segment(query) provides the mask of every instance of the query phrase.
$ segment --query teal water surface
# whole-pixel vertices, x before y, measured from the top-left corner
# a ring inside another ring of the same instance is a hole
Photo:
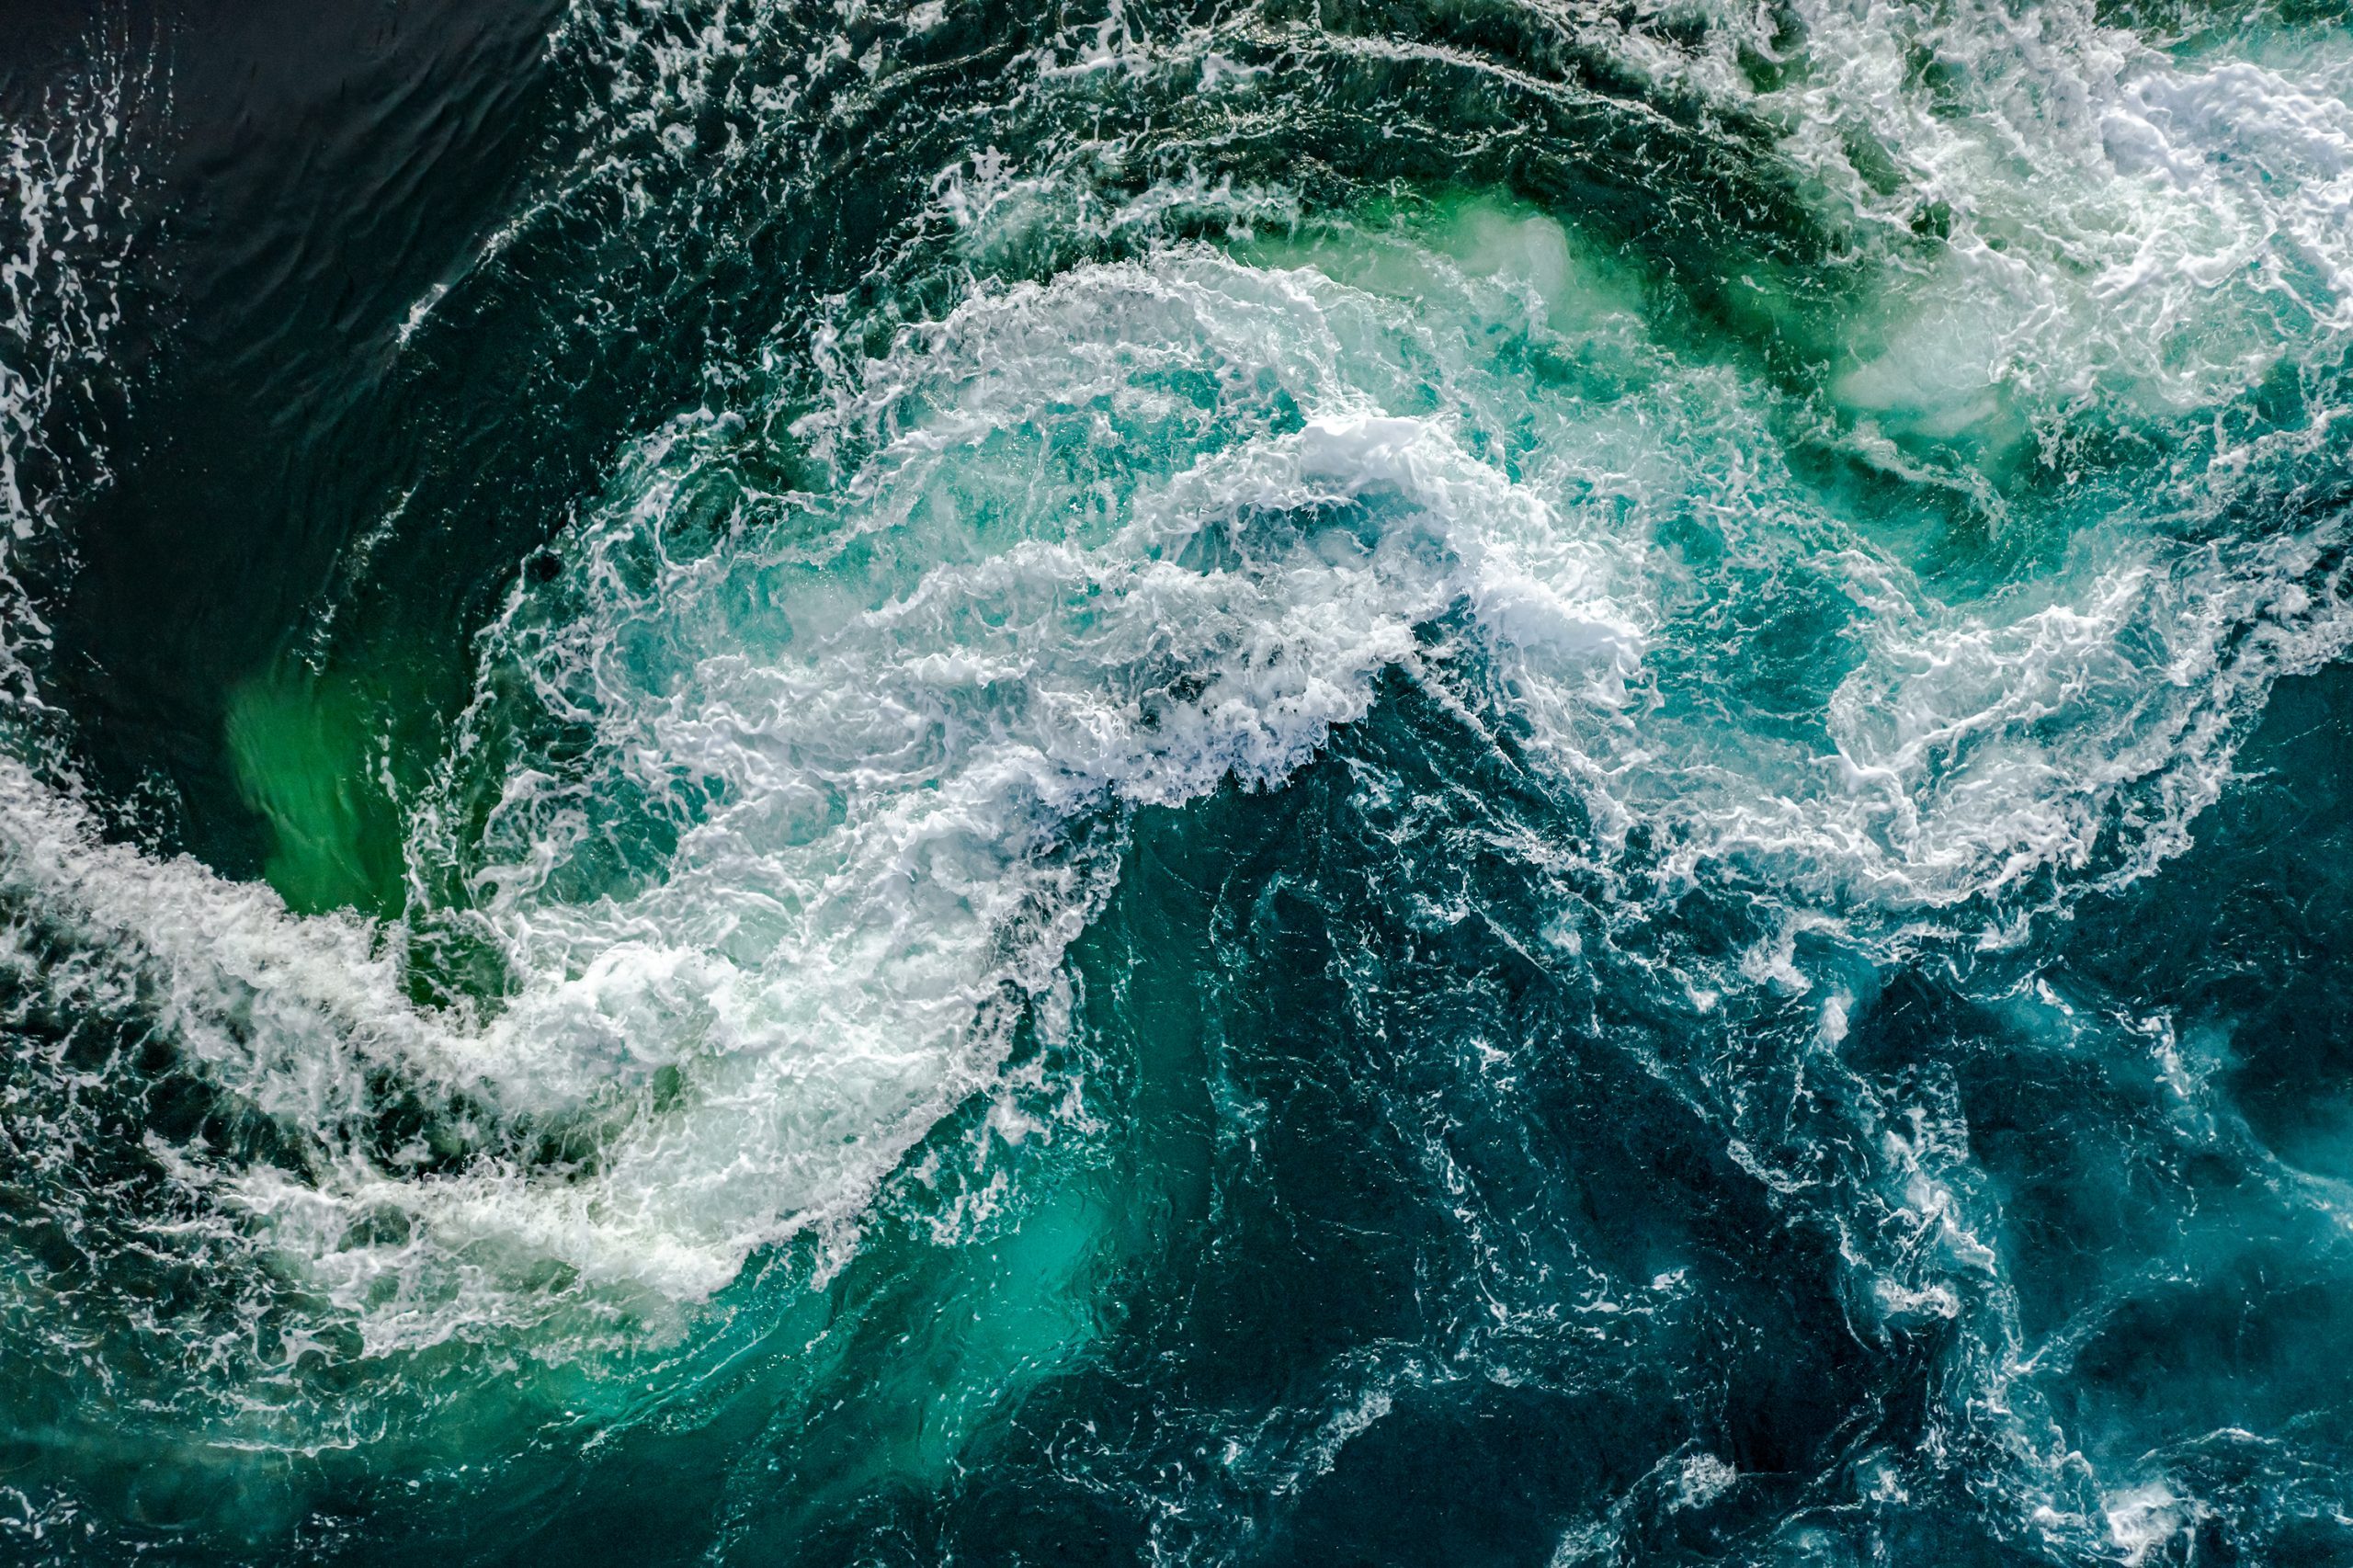
[[[1130,4],[432,0],[236,8],[197,4],[33,16],[0,65],[0,1560],[42,1562],[2281,1563],[2353,1562],[2353,21],[2321,4]]]

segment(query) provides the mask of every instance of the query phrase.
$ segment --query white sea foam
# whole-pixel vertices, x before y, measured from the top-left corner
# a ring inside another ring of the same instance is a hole
[[[1382,415],[1336,369],[1348,351],[1322,313],[1396,331],[1405,313],[1309,274],[1271,273],[1197,250],[979,296],[875,366],[804,437],[870,442],[835,503],[795,498],[770,523],[799,545],[748,528],[716,548],[680,536],[683,497],[734,429],[699,417],[652,442],[567,545],[562,582],[524,587],[486,639],[492,671],[450,772],[448,816],[426,815],[416,854],[469,865],[478,920],[517,976],[517,994],[479,1026],[410,1007],[387,937],[353,919],[291,920],[265,892],[219,883],[186,861],[157,869],[28,798],[11,815],[12,883],[155,976],[174,1036],[224,1086],[320,1142],[312,1176],[186,1173],[264,1226],[387,1349],[521,1312],[542,1259],[623,1293],[692,1300],[726,1282],[753,1248],[816,1224],[846,1233],[875,1183],[944,1110],[987,1082],[1008,1046],[1003,998],[1041,992],[1117,868],[1107,851],[1067,837],[1074,820],[1131,805],[1183,803],[1228,778],[1275,785],[1370,705],[1380,672],[1415,660],[1419,629],[1461,610],[1500,647],[1532,649],[1606,707],[1640,652],[1640,631],[1607,596],[1615,558],[1537,495],[1464,451],[1444,420]],[[544,1176],[494,1153],[424,1179],[358,1137],[374,1071],[506,1118],[592,1128],[593,1157]],[[1162,445],[1116,479],[1040,472],[1063,430]],[[495,799],[476,846],[439,836],[470,790]],[[418,1222],[395,1243],[354,1238],[354,1218],[393,1209]],[[585,761],[548,753],[538,724],[591,725]],[[650,826],[671,842],[616,869],[605,849],[642,850]],[[1199,375],[1194,402],[1151,384],[1184,371]]]
[[[992,996],[1041,989],[1114,866],[1063,846],[1072,819],[1127,804],[1180,804],[1227,779],[1276,784],[1370,705],[1379,672],[1415,657],[1417,628],[1461,606],[1503,643],[1541,647],[1606,701],[1639,650],[1639,631],[1607,597],[1608,561],[1539,499],[1462,451],[1439,422],[1378,415],[1328,373],[1338,348],[1315,324],[1323,284],[1191,253],[983,295],[878,364],[804,437],[881,433],[835,503],[784,529],[805,542],[779,552],[755,529],[714,554],[673,553],[675,482],[716,460],[703,419],[654,445],[654,474],[632,482],[566,546],[568,584],[521,594],[490,641],[553,713],[593,723],[598,744],[578,768],[534,753],[527,714],[483,709],[477,752],[510,759],[484,834],[481,916],[526,983],[478,1067],[502,1105],[557,1112],[656,1065],[685,1069],[684,1107],[633,1125],[607,1146],[598,1187],[708,1247],[710,1287],[754,1244],[821,1214],[846,1214],[944,1106],[986,1079],[1006,1044],[985,1023]],[[578,875],[620,824],[601,817],[610,801],[672,802],[676,848],[600,886]],[[1072,426],[1094,438],[1162,443],[1172,473],[1056,474],[1048,455]],[[1328,410],[1289,432],[1248,411],[1275,405],[1255,372],[1269,368]],[[1209,368],[1207,409],[1151,389],[1148,378]],[[1223,450],[1166,438],[1205,422],[1224,426]]]
[[[2331,431],[2221,432],[2248,386],[2343,341],[2347,110],[2327,71],[2173,62],[2069,12],[2039,34],[1986,7],[1959,22],[1869,4],[1805,12],[1824,74],[1791,93],[1787,144],[1870,233],[1893,234],[1943,202],[1949,245],[1875,251],[1849,355],[1824,382],[1840,449],[1892,471],[1996,481],[2095,403],[2143,438],[2215,424],[2211,469],[2164,474],[2147,508],[2098,517],[2036,580],[1966,594],[1797,478],[1785,451],[1802,401],[1732,354],[1654,340],[1636,288],[1556,222],[1505,207],[1261,250],[1167,244],[1033,283],[973,282],[941,319],[908,325],[871,361],[821,335],[819,398],[683,416],[621,456],[607,493],[562,540],[557,579],[521,584],[483,641],[483,682],[408,846],[421,903],[462,879],[463,919],[506,959],[515,993],[487,1018],[421,1012],[404,995],[399,929],[286,915],[268,893],[97,842],[75,810],[12,773],[0,789],[7,885],[138,978],[179,1048],[220,1085],[312,1141],[306,1175],[188,1165],[185,1176],[257,1225],[384,1350],[541,1311],[551,1277],[652,1303],[707,1297],[758,1247],[814,1228],[847,1246],[874,1187],[949,1107],[992,1082],[1023,998],[1040,994],[1116,874],[1121,813],[1283,780],[1371,705],[1384,672],[1477,660],[1618,848],[1640,823],[1684,876],[1762,869],[1791,902],[1890,923],[2085,866],[2122,821],[2146,863],[2212,797],[2268,680],[2342,651],[2334,519],[2214,543],[2216,508]],[[572,1153],[537,1165],[495,1135],[456,1162],[369,1142],[372,1079],[389,1073],[450,1117],[555,1134]],[[1062,210],[1052,172],[975,165],[936,191],[970,257]],[[1802,603],[1821,606],[1819,713],[1767,713],[1759,631]],[[621,99],[656,118],[691,107],[705,61],[691,46],[630,35],[654,63]],[[1973,112],[1942,114],[1904,64],[1918,40],[1969,50]],[[1198,180],[1154,188],[1144,204],[1289,213],[1282,199]],[[764,463],[780,447],[826,471],[823,494],[779,494]],[[1728,983],[1808,986],[1789,952],[1772,952]],[[1895,162],[1892,195],[1855,168],[1857,124]],[[391,1242],[354,1220],[389,1209],[415,1221]]]
[[[49,631],[21,580],[24,552],[36,541],[53,549],[56,508],[70,494],[98,489],[107,480],[105,455],[88,432],[61,421],[71,388],[105,378],[108,346],[123,316],[122,271],[130,242],[127,216],[142,183],[139,163],[131,155],[131,123],[156,88],[152,62],[116,61],[102,51],[89,75],[63,80],[16,116],[0,119],[0,192],[6,192],[6,248],[0,251],[0,708],[41,709],[29,662],[47,645]]]
[[[2281,358],[2344,342],[2353,251],[2346,219],[2353,128],[2345,40],[2318,33],[2295,46],[2293,76],[2248,60],[2178,62],[2122,29],[2097,26],[2089,6],[2050,6],[2016,17],[1994,5],[1941,9],[1875,3],[1804,6],[1809,56],[1828,72],[1789,148],[1847,198],[1866,231],[1899,236],[1933,204],[1951,233],[1935,258],[1893,290],[1883,349],[1841,382],[1847,396],[1937,436],[1995,419],[2003,401],[2021,426],[2009,439],[2058,439],[2063,416],[2090,397],[2164,416],[2221,407],[2261,381]],[[1896,177],[1883,194],[1857,168],[1859,145],[1878,148]],[[1940,92],[1918,85],[1913,64],[1925,51],[1952,85]]]

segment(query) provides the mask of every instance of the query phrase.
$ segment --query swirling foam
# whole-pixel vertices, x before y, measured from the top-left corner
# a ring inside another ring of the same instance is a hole
[[[1386,672],[1477,665],[1504,714],[1586,795],[1610,855],[1642,837],[1675,877],[1747,876],[1864,939],[2083,875],[2129,876],[2180,843],[2272,680],[2343,651],[2342,516],[2298,486],[2340,426],[2349,137],[2343,57],[2184,63],[2073,14],[2036,34],[1998,8],[1799,7],[1817,76],[1759,93],[1732,61],[1749,22],[1724,18],[1713,59],[1651,62],[1786,122],[1779,148],[1862,246],[1836,311],[1765,299],[1811,358],[1792,374],[1660,306],[1658,290],[1554,221],[1496,203],[1211,247],[1112,222],[1134,255],[1016,282],[987,276],[1022,226],[1080,206],[1066,167],[944,173],[936,214],[961,247],[959,303],[860,356],[869,321],[770,347],[823,369],[679,418],[620,456],[609,484],[485,631],[476,699],[407,846],[417,907],[470,927],[503,959],[512,989],[475,1017],[410,1002],[398,926],[287,915],[267,893],[99,842],[77,811],[14,772],[0,786],[0,879],[139,995],[186,1059],[303,1144],[299,1168],[168,1150],[179,1177],[277,1248],[377,1355],[543,1317],[555,1301],[599,1292],[649,1313],[709,1297],[761,1248],[813,1230],[847,1250],[870,1195],[947,1109],[994,1082],[1019,1023],[1116,875],[1126,812],[1281,781],[1372,703]],[[1823,452],[1969,500],[1975,524],[1927,545],[1814,478]],[[1906,1147],[1881,1173],[1957,1255],[1975,1244],[1927,1156]],[[1288,218],[1297,200],[1197,183],[1154,187],[1139,207]],[[650,45],[646,135],[692,108],[695,48]],[[427,1106],[442,1144],[381,1142],[386,1082]],[[1890,1314],[1960,1312],[1934,1278],[1887,1285]],[[2284,424],[2247,415],[2247,392],[2285,380],[2304,398]],[[1805,987],[1785,943],[1749,964],[1749,983]],[[1938,85],[1912,79],[1918,49],[1946,62]],[[2157,1517],[2120,1505],[2119,1541]],[[2100,479],[2122,447],[2131,485]]]

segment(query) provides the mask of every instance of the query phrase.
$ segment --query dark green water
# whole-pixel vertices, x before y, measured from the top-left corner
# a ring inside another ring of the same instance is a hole
[[[365,0],[83,7],[19,2],[0,48],[0,1560],[29,1563],[2324,1563],[2353,1557],[2353,23],[2323,4],[1072,4]]]

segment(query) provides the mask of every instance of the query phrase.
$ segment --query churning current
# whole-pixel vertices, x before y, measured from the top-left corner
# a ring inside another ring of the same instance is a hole
[[[2285,1564],[2353,1562],[2353,19],[2326,0],[259,0],[25,8],[0,40],[0,1562],[15,1564]]]

